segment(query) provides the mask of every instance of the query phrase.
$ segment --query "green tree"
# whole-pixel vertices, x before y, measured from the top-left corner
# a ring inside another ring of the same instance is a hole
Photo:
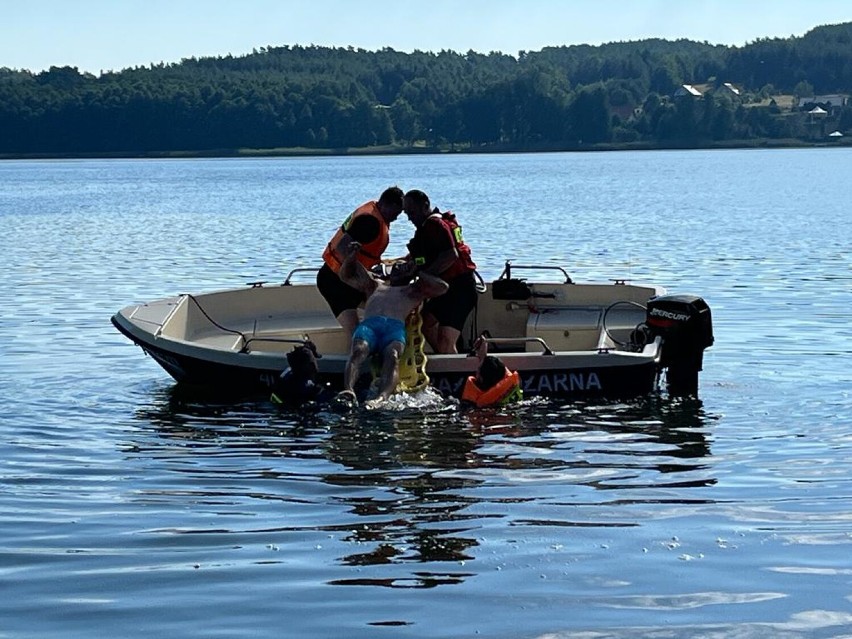
[[[420,125],[418,115],[409,102],[400,96],[392,104],[390,110],[390,115],[396,135],[397,141],[410,144],[420,137]]]
[[[585,87],[578,92],[568,107],[568,117],[572,136],[578,143],[591,144],[610,141],[612,135],[611,120],[606,92],[600,84],[593,87]]]
[[[794,95],[800,98],[807,97],[812,97],[816,94],[812,85],[806,81],[801,81],[796,84],[793,90]]]

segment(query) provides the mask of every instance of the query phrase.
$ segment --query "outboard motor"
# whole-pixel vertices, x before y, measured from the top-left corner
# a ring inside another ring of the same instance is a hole
[[[646,323],[652,336],[662,336],[661,367],[667,369],[667,386],[670,394],[680,396],[696,394],[698,389],[698,372],[702,370],[704,350],[714,343],[710,308],[702,298],[691,295],[666,295],[653,298],[647,304]]]

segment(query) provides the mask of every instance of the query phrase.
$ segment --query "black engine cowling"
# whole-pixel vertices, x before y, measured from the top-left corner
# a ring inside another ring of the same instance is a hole
[[[704,350],[714,343],[710,308],[702,298],[692,295],[665,295],[653,298],[648,302],[645,322],[653,336],[660,336],[662,340],[662,349],[660,365],[668,370],[666,376],[669,393],[675,395],[691,395],[698,392],[698,372],[702,370]]]

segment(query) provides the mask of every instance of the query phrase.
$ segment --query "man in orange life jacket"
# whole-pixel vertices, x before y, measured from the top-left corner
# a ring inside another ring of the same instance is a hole
[[[481,336],[474,345],[479,362],[476,375],[467,378],[462,395],[462,401],[474,404],[478,407],[500,406],[523,398],[519,374],[508,370],[504,363],[498,358],[487,354],[487,341]]]
[[[466,320],[477,301],[476,284],[474,274],[476,266],[471,257],[471,250],[463,241],[461,229],[452,213],[432,209],[428,196],[420,190],[410,190],[404,196],[404,211],[416,228],[415,234],[408,244],[409,258],[416,266],[419,272],[425,272],[436,276],[448,283],[448,293],[425,302],[422,311],[423,324],[422,329],[423,335],[436,353],[457,353],[456,343]]]
[[[382,193],[378,201],[370,201],[360,206],[346,219],[328,244],[323,254],[324,264],[317,275],[317,286],[319,291],[327,301],[334,315],[349,336],[353,333],[359,321],[357,309],[365,300],[365,294],[343,282],[339,276],[340,268],[348,252],[349,245],[354,242],[361,244],[357,260],[368,269],[380,263],[382,254],[389,244],[389,225],[402,213],[403,191],[395,186],[387,189]]]

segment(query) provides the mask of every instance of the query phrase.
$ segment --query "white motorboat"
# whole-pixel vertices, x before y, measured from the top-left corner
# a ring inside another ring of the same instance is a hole
[[[476,307],[462,332],[460,354],[435,354],[426,349],[425,372],[432,386],[447,395],[460,396],[465,378],[475,371],[477,359],[467,352],[478,335],[487,335],[490,352],[500,356],[510,370],[519,371],[525,396],[549,396],[567,398],[584,396],[623,397],[644,395],[664,387],[674,395],[696,394],[704,350],[713,343],[710,309],[702,298],[691,295],[669,295],[660,287],[619,280],[603,283],[574,283],[562,267],[514,265],[508,260],[500,277],[482,288]],[[295,282],[313,269],[296,269],[280,284],[254,282],[236,289],[196,294],[183,294],[125,307],[112,316],[112,323],[181,383],[249,392],[267,392],[287,365],[286,354],[296,345],[310,339],[318,348],[320,381],[339,390],[348,353],[348,339],[314,284]],[[549,281],[532,281],[514,276],[520,271],[559,275]]]

